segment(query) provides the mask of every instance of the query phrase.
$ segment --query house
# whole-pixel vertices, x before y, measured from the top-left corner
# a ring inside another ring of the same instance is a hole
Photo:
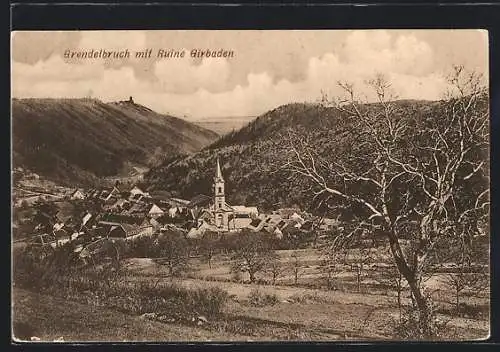
[[[164,234],[173,233],[181,235],[186,236],[188,232],[186,229],[179,227],[173,224],[165,224],[160,230],[161,233]]]
[[[153,233],[153,225],[149,223],[147,224],[143,224],[141,225],[137,228],[132,231],[130,231],[131,235],[132,236],[127,236],[129,237],[133,236],[134,237],[147,236],[151,236]]]
[[[150,223],[145,224],[137,225],[123,223],[103,221],[98,222],[99,229],[99,233],[104,237],[119,238],[124,238],[129,239],[140,236],[145,235],[151,235],[153,232],[153,227]]]
[[[142,181],[144,177],[144,174],[150,169],[146,168],[145,168],[134,166],[129,173],[129,177],[136,179],[134,180]]]
[[[170,201],[171,196],[170,192],[158,190],[156,191],[151,191],[150,193],[152,200],[158,203],[159,202],[166,202]]]
[[[152,205],[149,211],[148,210],[148,215],[151,217],[156,218],[163,215],[164,213],[164,211],[159,207],[155,204],[152,204]]]
[[[309,232],[315,229],[315,225],[314,221],[310,220],[306,220],[300,227],[300,230],[304,232]]]
[[[82,221],[81,227],[82,225],[82,227],[87,225],[92,218],[94,216],[90,213],[88,212],[83,216]]]
[[[277,224],[283,220],[280,214],[278,213],[274,213],[266,216],[266,222],[271,226],[277,226]]]
[[[127,199],[119,198],[116,202],[109,207],[109,209],[113,210],[117,210],[118,211],[124,209],[124,205],[129,202]]]
[[[230,206],[233,208],[235,215],[248,215],[251,217],[257,217],[259,214],[256,206],[249,207],[242,205],[237,205],[235,206]]]
[[[51,233],[54,235],[57,240],[57,244],[60,245],[61,245],[70,240],[71,240],[71,233],[62,228],[55,230]]]
[[[131,215],[135,215],[146,216],[148,213],[150,209],[148,205],[148,204],[141,202],[137,202],[133,204],[131,208],[126,211],[127,214]]]
[[[214,218],[213,214],[210,210],[204,209],[198,212],[200,213],[194,218],[196,221],[198,225],[200,225],[205,222],[210,224],[214,225]]]
[[[162,223],[155,219],[156,218],[151,218],[150,220],[149,218],[149,223],[152,227],[153,225],[153,230],[156,230],[162,227]]]
[[[98,198],[100,194],[100,191],[96,189],[89,189],[85,194],[85,198]]]
[[[297,233],[301,227],[302,224],[297,220],[288,219],[284,219],[280,221],[276,227],[276,229],[279,229],[279,232],[284,235],[293,234]]]
[[[130,195],[130,185],[129,185],[125,183],[117,182],[114,187],[115,188],[119,191],[118,192],[117,197],[118,195],[122,198],[128,198]]]
[[[297,214],[299,211],[298,209],[294,208],[281,208],[274,212],[275,215],[279,215],[282,219],[289,219],[293,214]]]
[[[121,195],[121,191],[116,187],[111,187],[113,188],[108,188],[101,190],[98,194],[98,198],[105,202],[107,204],[113,204],[116,200],[120,198]]]
[[[200,226],[191,228],[188,232],[186,236],[188,238],[196,239],[202,237],[204,233],[208,231],[217,232],[219,231],[219,228],[207,222],[202,222]]]
[[[302,224],[305,222],[304,218],[296,212],[295,212],[289,216],[289,219],[293,220]]]
[[[127,238],[125,228],[119,223],[118,222],[100,221],[97,226],[97,232],[100,236],[105,237]]]
[[[134,195],[130,195],[129,200],[135,202],[139,202],[143,200],[144,196],[143,194],[136,194]]]
[[[56,221],[64,224],[68,224],[71,221],[73,216],[75,212],[75,206],[71,203],[68,201],[62,201],[60,202],[56,202],[55,205],[56,205],[58,210],[56,214]]]
[[[56,231],[57,231],[63,228],[64,227],[64,223],[55,223],[53,226],[53,230]]]
[[[174,218],[178,213],[178,208],[176,207],[171,207],[168,209],[168,213],[169,217]]]
[[[81,190],[77,189],[71,193],[71,194],[69,198],[72,200],[81,200],[85,199],[85,195]]]
[[[319,229],[323,231],[328,231],[333,229],[338,226],[339,222],[337,219],[325,218],[324,217],[319,225]]]
[[[275,228],[273,232],[273,234],[277,237],[275,238],[282,239],[283,237],[283,233],[279,228]]]
[[[252,221],[245,227],[255,232],[261,231],[263,230],[265,225],[267,224],[266,219],[254,218],[256,219],[252,219]]]
[[[149,193],[145,192],[137,186],[134,186],[130,191],[130,198],[136,199],[138,194],[139,195],[140,195],[147,198],[150,197]]]
[[[228,225],[229,230],[240,230],[247,227],[251,224],[252,220],[251,218],[238,218],[236,217],[229,220]]]
[[[171,201],[172,205],[176,205],[180,207],[187,208],[187,207],[190,202],[191,201],[179,198],[170,198],[170,203]]]

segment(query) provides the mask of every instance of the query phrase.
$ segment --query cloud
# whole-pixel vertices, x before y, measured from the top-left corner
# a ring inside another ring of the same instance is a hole
[[[189,94],[201,89],[207,90],[213,92],[219,92],[224,90],[227,86],[228,79],[230,74],[230,67],[228,61],[223,58],[203,59],[199,65],[195,65],[193,61],[186,58],[181,59],[175,58],[173,59],[167,59],[156,61],[154,68],[154,73],[162,90],[167,93]],[[186,49],[185,52],[190,52]]]
[[[75,81],[94,79],[103,74],[104,68],[102,65],[88,64],[89,65],[79,64],[70,64],[64,61],[62,57],[54,54],[45,61],[39,61],[33,65],[21,63],[14,61],[12,67],[12,73],[16,80],[30,80],[34,83],[41,81],[51,81],[55,80],[76,82]],[[22,82],[26,84],[30,82]]]
[[[79,49],[88,50],[93,49],[122,50],[126,49],[133,50],[142,50],[147,47],[146,40],[146,34],[142,31],[105,31],[88,31],[82,32],[81,39],[78,45]]]
[[[389,31],[353,31],[336,50],[308,58],[301,80],[278,79],[272,70],[246,73],[246,82],[233,85],[229,83],[233,67],[229,60],[209,58],[196,63],[188,57],[173,59],[161,59],[155,62],[151,69],[153,79],[139,79],[131,65],[110,66],[101,60],[92,60],[78,63],[66,62],[58,55],[32,65],[14,61],[12,67],[13,95],[19,97],[83,97],[90,93],[104,101],[121,100],[133,96],[134,100],[156,110],[181,116],[188,115],[199,119],[204,117],[256,115],[283,104],[294,102],[314,101],[321,96],[322,91],[334,97],[343,93],[336,82],[341,81],[352,81],[359,93],[372,98],[364,82],[380,72],[388,78],[399,98],[430,99],[439,99],[447,86],[441,74],[434,69],[434,51],[430,45],[412,35],[393,36]],[[78,46],[83,49],[102,48],[121,50],[126,45],[142,49],[147,45],[143,32],[122,32],[118,35],[99,31],[84,34]]]

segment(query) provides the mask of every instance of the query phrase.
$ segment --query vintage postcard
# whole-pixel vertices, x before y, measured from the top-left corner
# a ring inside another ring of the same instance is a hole
[[[12,33],[12,335],[15,342],[342,341],[485,340],[490,335],[490,196],[488,31],[481,30],[153,30],[149,31],[17,31]]]

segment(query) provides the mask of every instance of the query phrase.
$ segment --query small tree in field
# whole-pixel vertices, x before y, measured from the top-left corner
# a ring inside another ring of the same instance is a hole
[[[405,282],[403,277],[391,257],[390,265],[378,271],[378,276],[375,278],[378,283],[395,291],[396,295],[396,300],[398,308],[399,316],[399,321],[402,322],[403,310],[403,302],[402,300],[403,296],[403,292],[405,288]]]
[[[177,276],[189,268],[189,250],[190,252],[189,244],[182,234],[172,233],[167,233],[159,236],[158,241],[159,253],[160,259],[162,264],[167,266],[169,276],[172,277]]]
[[[294,281],[294,285],[298,284],[299,277],[303,274],[302,264],[300,258],[300,253],[296,252],[293,252],[291,256],[290,263],[291,268],[293,275]]]
[[[346,97],[333,102],[333,108],[324,106],[325,114],[334,109],[348,127],[351,138],[345,138],[334,131],[319,131],[307,134],[290,131],[285,148],[290,159],[281,167],[293,177],[307,181],[312,197],[322,199],[342,214],[341,219],[347,230],[332,245],[339,246],[366,231],[386,240],[399,272],[407,282],[417,309],[414,338],[433,338],[435,334],[431,295],[426,293],[422,280],[436,254],[435,246],[457,230],[465,217],[475,225],[489,212],[489,129],[488,96],[480,75],[457,66],[449,77],[449,94],[443,100],[418,106],[418,103],[404,102],[395,103],[390,91],[390,85],[381,75],[367,82],[375,94],[378,103],[363,104],[353,85],[345,82],[338,82]],[[403,237],[410,242],[408,254],[403,251]],[[335,150],[327,149],[330,140],[338,140]],[[476,233],[479,226],[471,226]]]
[[[324,277],[325,277],[327,289],[338,289],[339,287],[337,280],[339,275],[344,272],[347,260],[347,252],[344,248],[340,248],[336,250],[323,249],[320,253],[323,259],[321,260],[320,269]]]
[[[361,284],[362,278],[365,274],[365,270],[368,264],[370,264],[372,261],[370,248],[361,243],[355,248],[347,249],[352,255],[351,270],[355,270],[356,276],[357,292],[361,292]]]
[[[243,231],[235,240],[235,248],[232,257],[233,263],[232,268],[233,272],[241,272],[248,273],[251,284],[256,281],[256,274],[265,271],[268,265],[271,261],[276,260],[275,254],[269,245],[267,240],[264,235],[247,231]]]
[[[480,240],[480,236],[473,236],[474,232],[470,227],[465,218],[461,225],[462,232],[450,238],[447,244],[447,250],[443,252],[442,260],[453,265],[449,272],[444,275],[444,281],[454,292],[455,309],[458,315],[460,311],[461,298],[466,291],[474,295],[479,294],[489,286],[488,267],[485,253],[488,249]]]
[[[273,285],[276,285],[277,279],[283,276],[286,271],[285,269],[286,269],[284,265],[280,262],[280,257],[276,254],[274,254],[271,259],[267,264],[267,266],[266,270],[271,276],[271,281]]]
[[[219,239],[219,234],[215,232],[208,231],[203,234],[200,240],[200,246],[199,248],[203,257],[206,259],[210,269],[212,268],[212,260],[217,251]]]

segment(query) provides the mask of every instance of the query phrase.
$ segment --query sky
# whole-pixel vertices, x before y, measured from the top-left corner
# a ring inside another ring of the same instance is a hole
[[[314,102],[321,98],[322,92],[333,98],[342,95],[338,81],[352,82],[358,93],[369,101],[372,96],[365,82],[380,73],[391,83],[391,89],[397,99],[441,99],[447,89],[446,76],[455,64],[463,65],[468,69],[488,75],[488,36],[485,30],[254,30],[232,31],[156,30],[151,31],[13,31],[11,38],[12,58],[11,62],[12,96],[18,98],[73,98],[92,97],[106,102],[128,99],[131,95],[135,102],[149,107],[159,112],[197,120],[221,117],[256,116],[284,104],[292,102]],[[113,51],[129,50],[130,58],[90,59],[64,58],[65,52],[87,52],[91,49]],[[233,56],[225,58],[191,58],[190,53],[192,49],[233,51]],[[185,51],[184,58],[157,58],[159,49]],[[151,58],[135,58],[134,52],[152,48]]]

